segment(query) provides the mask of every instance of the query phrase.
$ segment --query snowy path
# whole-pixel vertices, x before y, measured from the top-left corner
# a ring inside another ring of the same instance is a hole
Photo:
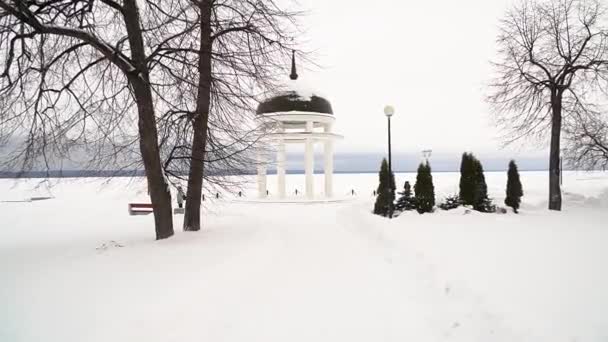
[[[289,207],[259,205],[255,210],[264,220],[256,224],[258,232],[254,242],[223,266],[226,278],[213,280],[209,287],[216,288],[222,283],[227,293],[237,294],[228,301],[233,305],[223,304],[212,320],[210,326],[223,326],[230,325],[230,329],[222,329],[212,338],[222,340],[241,340],[247,337],[267,341],[295,340],[300,341],[334,341],[338,340],[361,341],[379,340],[386,341],[422,340],[429,341],[455,340],[462,341],[522,341],[500,325],[500,321],[482,308],[474,297],[461,295],[435,282],[432,271],[420,256],[398,250],[387,242],[370,235],[369,222],[361,221],[360,204],[349,203],[318,206],[300,205],[296,211]],[[243,268],[243,264],[247,264],[247,272],[239,273]]]
[[[411,290],[386,259],[383,253],[363,239],[349,232],[347,228],[333,222],[334,209],[326,205],[323,210],[310,206],[301,206],[298,216],[291,225],[284,225],[290,218],[280,214],[272,218],[273,222],[265,222],[264,227],[275,227],[265,231],[265,243],[255,246],[250,255],[244,254],[235,262],[240,263],[250,260],[252,275],[245,280],[248,290],[244,298],[252,312],[241,312],[237,322],[247,322],[247,317],[254,317],[252,321],[236,330],[243,336],[254,336],[260,340],[295,340],[302,341],[321,340],[325,341],[346,340],[368,341],[377,339],[398,341],[426,336],[433,340],[437,332],[429,319],[430,309],[420,305],[415,298],[421,294]],[[250,303],[251,298],[257,298],[259,303]],[[255,257],[264,254],[264,259]],[[294,213],[287,210],[277,212]]]

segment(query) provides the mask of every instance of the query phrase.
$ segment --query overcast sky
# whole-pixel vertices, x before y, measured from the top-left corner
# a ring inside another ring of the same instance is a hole
[[[442,170],[457,170],[462,151],[473,151],[491,169],[505,168],[509,159],[513,158],[522,162],[527,169],[545,168],[548,157],[547,148],[534,143],[523,143],[503,149],[499,131],[493,123],[489,109],[484,100],[492,69],[489,62],[495,58],[497,29],[499,21],[514,0],[373,0],[282,0],[287,2],[298,1],[298,9],[307,10],[308,14],[300,19],[300,24],[306,31],[301,38],[305,43],[303,49],[316,51],[315,60],[321,67],[308,70],[299,69],[300,81],[326,95],[332,104],[336,119],[335,131],[346,138],[337,144],[336,169],[340,171],[375,170],[387,150],[386,119],[382,109],[387,103],[397,108],[392,120],[394,164],[396,170],[413,170],[419,161],[420,150],[433,149],[432,163]],[[302,155],[303,145],[288,147],[290,154]],[[317,154],[323,149],[319,144]]]
[[[517,146],[501,150],[500,132],[494,125],[484,98],[491,73],[490,61],[494,58],[498,22],[512,0],[451,0],[429,1],[380,0],[370,1],[299,0],[299,4],[310,12],[300,23],[307,31],[304,38],[318,53],[316,60],[323,68],[316,70],[299,70],[301,79],[327,95],[332,104],[337,121],[335,129],[346,137],[337,147],[340,152],[380,152],[386,150],[386,119],[383,114],[384,104],[392,104],[397,110],[392,120],[393,132],[393,151],[411,153],[431,147],[435,153],[460,153],[466,149],[482,155],[509,157],[537,156],[545,154],[541,146]]]

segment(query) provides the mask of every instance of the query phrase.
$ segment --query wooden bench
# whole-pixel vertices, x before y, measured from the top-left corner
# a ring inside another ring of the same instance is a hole
[[[128,209],[129,215],[147,215],[151,213],[153,213],[153,206],[152,204],[144,203],[129,203],[128,205]],[[174,208],[174,214],[184,214],[185,212],[185,208]]]
[[[128,209],[129,215],[147,215],[153,212],[153,205],[149,203],[129,203],[128,205]]]

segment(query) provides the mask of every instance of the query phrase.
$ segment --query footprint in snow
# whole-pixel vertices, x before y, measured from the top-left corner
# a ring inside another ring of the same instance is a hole
[[[104,243],[97,247],[96,248],[97,251],[102,252],[103,252],[111,248],[121,248],[125,246],[113,240],[110,241],[106,243],[105,243]]]

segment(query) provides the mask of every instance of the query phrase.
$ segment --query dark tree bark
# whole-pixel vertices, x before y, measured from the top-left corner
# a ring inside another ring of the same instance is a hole
[[[162,170],[158,142],[158,137],[152,92],[149,80],[149,75],[146,64],[146,58],[139,15],[137,7],[137,0],[124,0],[124,15],[131,52],[131,56],[137,70],[129,74],[129,79],[132,85],[137,105],[138,115],[139,142],[141,154],[145,169],[151,201],[154,208],[156,239],[164,239],[170,237],[174,234],[172,216],[171,196],[165,179]]]
[[[552,93],[551,104],[551,110],[552,114],[551,125],[550,155],[549,166],[549,210],[561,210],[562,204],[560,181],[560,169],[561,165],[560,149],[562,121],[562,99],[560,91],[555,91]]]
[[[192,158],[189,171],[187,193],[187,197],[183,227],[184,231],[198,231],[201,227],[200,210],[203,184],[204,162],[208,130],[209,112],[210,108],[212,60],[211,55],[212,47],[211,14],[212,0],[203,0],[199,2],[200,16],[200,48],[198,64],[199,74],[197,100],[193,123]]]

